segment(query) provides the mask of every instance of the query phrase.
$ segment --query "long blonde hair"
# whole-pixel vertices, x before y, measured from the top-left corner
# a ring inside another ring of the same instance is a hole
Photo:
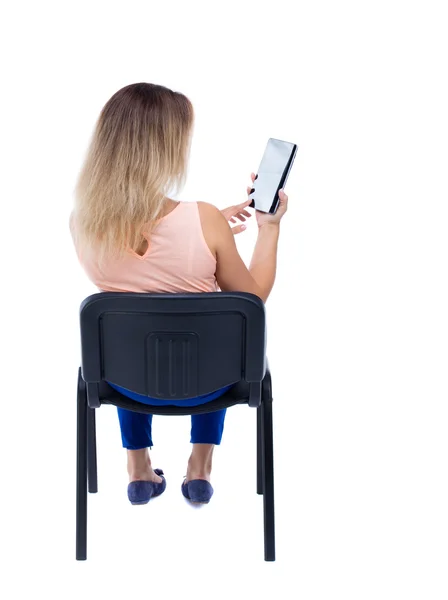
[[[129,249],[135,249],[143,242],[142,230],[149,232],[160,212],[168,193],[178,193],[185,183],[194,115],[192,104],[186,96],[162,86],[148,83],[135,83],[122,88],[112,96],[101,111],[75,189],[75,207],[73,212],[77,242],[80,246],[94,249],[100,261],[109,256],[117,258],[123,257]]]

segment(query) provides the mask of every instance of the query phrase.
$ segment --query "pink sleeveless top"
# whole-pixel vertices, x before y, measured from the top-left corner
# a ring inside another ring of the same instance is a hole
[[[200,292],[213,292],[218,290],[215,274],[216,268],[216,260],[204,239],[197,202],[180,202],[172,211],[160,220],[148,239],[148,249],[142,257],[130,249],[127,255],[122,261],[107,261],[100,267],[92,251],[84,251],[75,245],[79,260],[87,275],[100,291],[121,292],[158,292],[163,293]],[[73,236],[74,221],[71,217],[70,225]]]

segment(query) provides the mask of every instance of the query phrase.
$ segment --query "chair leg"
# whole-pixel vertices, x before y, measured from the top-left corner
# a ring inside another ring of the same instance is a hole
[[[272,408],[272,398],[265,398],[262,404],[263,451],[263,490],[264,512],[264,532],[265,554],[265,561],[275,561],[275,524],[274,501],[274,471],[273,448],[273,431]]]
[[[97,464],[96,434],[96,428],[95,409],[87,408],[87,457],[88,465],[87,469],[88,479],[88,489],[89,493],[98,493]]]
[[[262,408],[261,406],[257,408],[257,494],[262,495],[263,493],[263,458],[262,454],[263,442],[262,416]]]
[[[76,560],[86,560],[87,538],[87,425],[87,400],[85,383],[79,374],[78,383],[77,406],[77,471],[76,494]]]

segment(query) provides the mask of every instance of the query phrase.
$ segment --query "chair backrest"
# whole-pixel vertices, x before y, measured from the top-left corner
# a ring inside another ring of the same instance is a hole
[[[143,395],[163,399],[185,399],[209,393],[242,380],[252,384],[253,388],[260,386],[266,370],[266,334],[264,305],[261,299],[252,294],[232,292],[172,294],[116,293],[104,292],[91,295],[83,301],[80,308],[82,375],[88,385],[105,380]]]

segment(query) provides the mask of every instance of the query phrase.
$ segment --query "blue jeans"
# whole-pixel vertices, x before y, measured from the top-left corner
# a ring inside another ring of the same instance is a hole
[[[120,425],[123,447],[132,450],[137,450],[153,446],[152,437],[152,414],[138,413],[118,408],[118,414]],[[222,409],[211,413],[191,415],[191,443],[198,443],[219,445],[222,438],[226,409]],[[227,386],[209,394],[186,400],[172,401],[168,402],[138,394],[109,382],[108,383],[111,387],[128,397],[144,404],[156,406],[197,406],[211,401],[219,397],[233,386]]]

